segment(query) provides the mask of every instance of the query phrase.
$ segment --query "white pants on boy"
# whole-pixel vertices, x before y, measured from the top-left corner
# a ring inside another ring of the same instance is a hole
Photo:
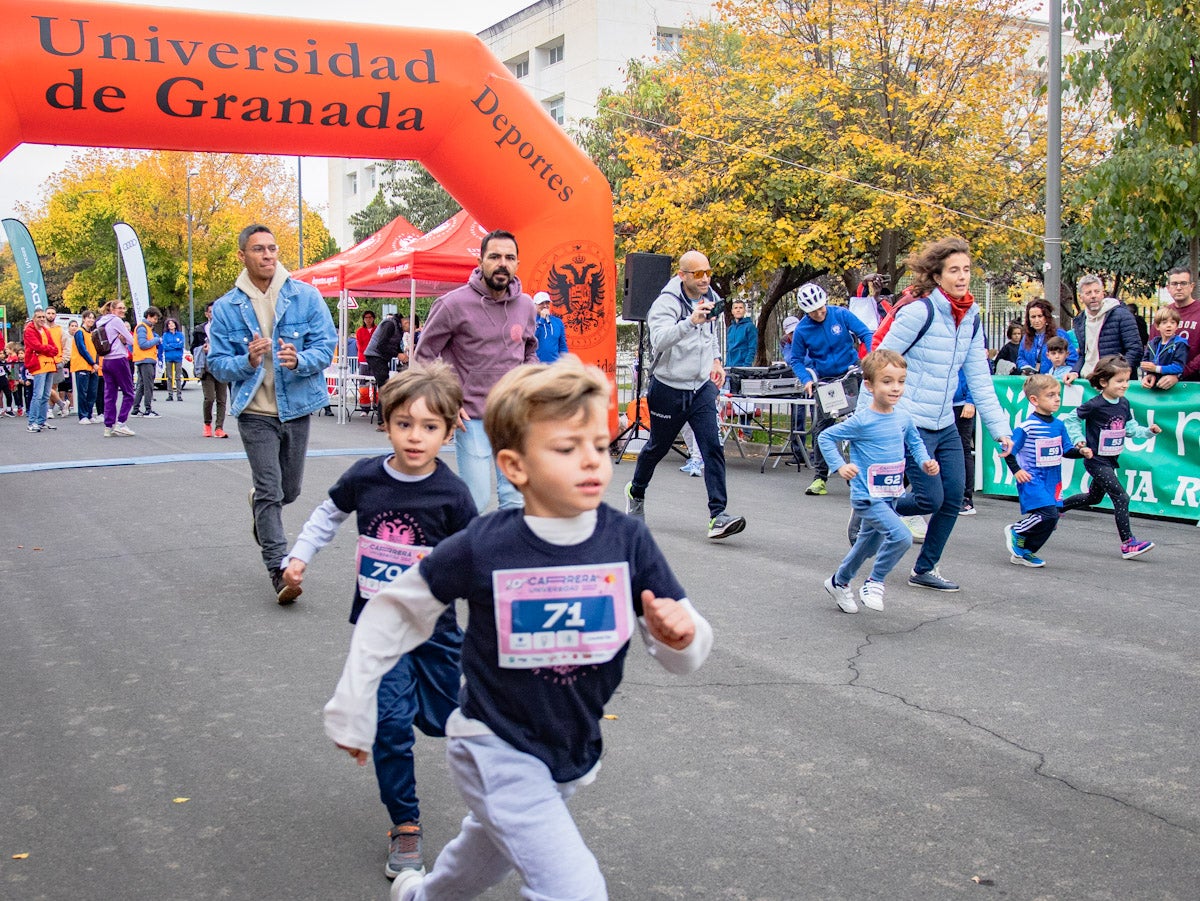
[[[448,739],[447,757],[451,773],[470,812],[465,816],[459,835],[443,848],[425,881],[401,901],[457,901],[478,896],[516,869],[522,881],[521,898],[539,901],[607,901],[605,878],[573,821],[565,802],[582,783],[555,784],[546,765],[532,755],[519,751],[494,734]]]

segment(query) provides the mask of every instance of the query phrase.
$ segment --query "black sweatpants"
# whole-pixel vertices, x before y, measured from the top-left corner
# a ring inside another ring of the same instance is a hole
[[[1025,513],[1020,521],[1010,526],[1018,536],[1020,545],[1031,553],[1035,553],[1041,549],[1055,530],[1059,519],[1059,512],[1056,506],[1049,506],[1032,509]]]
[[[1063,511],[1092,506],[1100,502],[1106,494],[1113,504],[1117,530],[1122,542],[1130,541],[1132,534],[1129,516],[1129,496],[1120,482],[1115,466],[1108,462],[1101,462],[1095,459],[1084,459],[1084,466],[1092,480],[1088,492],[1073,495],[1065,499],[1062,506]]]

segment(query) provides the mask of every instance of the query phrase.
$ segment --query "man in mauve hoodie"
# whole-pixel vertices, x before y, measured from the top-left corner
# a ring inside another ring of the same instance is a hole
[[[523,497],[496,468],[482,421],[487,393],[505,373],[525,363],[537,363],[535,329],[536,311],[531,297],[524,293],[517,277],[518,249],[515,237],[507,231],[494,230],[482,239],[479,264],[465,285],[438,298],[432,306],[414,356],[419,364],[440,358],[453,368],[462,385],[464,430],[455,437],[459,476],[466,482],[479,511],[483,513],[490,496],[490,471],[496,470],[499,508],[503,509],[523,507]]]

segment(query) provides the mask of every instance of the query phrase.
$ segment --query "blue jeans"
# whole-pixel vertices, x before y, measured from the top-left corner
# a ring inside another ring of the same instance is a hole
[[[301,492],[310,421],[307,415],[285,423],[272,416],[243,413],[238,419],[239,431],[250,467],[254,492],[253,513],[263,560],[269,572],[277,571],[288,549],[287,540],[282,521],[282,507],[296,500]]]
[[[710,517],[715,517],[725,510],[727,502],[724,452],[720,440],[715,402],[720,392],[711,380],[696,390],[672,388],[652,378],[647,396],[647,403],[650,413],[650,437],[638,456],[631,484],[633,497],[643,497],[657,465],[668,453],[684,424],[690,424],[704,464],[704,477]]]
[[[463,634],[454,621],[451,607],[450,628],[442,629],[442,622],[429,640],[403,656],[383,678],[378,689],[378,722],[376,738],[372,753],[381,800],[387,808],[393,824],[420,820],[413,756],[414,724],[426,735],[443,738],[447,718],[458,705],[461,651]]]
[[[907,458],[906,475],[912,490],[898,500],[895,511],[902,516],[931,514],[922,549],[913,568],[918,575],[936,568],[959,516],[963,501],[965,481],[965,464],[961,439],[956,425],[952,424],[940,430],[918,429],[929,454],[940,465],[940,473],[936,476],[927,475],[911,457]]]
[[[875,560],[869,576],[869,580],[882,582],[912,545],[912,534],[894,510],[894,501],[880,498],[852,500],[852,507],[861,517],[860,529],[855,543],[835,574],[834,581],[839,585],[849,585],[863,564],[875,554]]]
[[[75,373],[76,393],[76,403],[79,419],[93,418],[96,404],[99,375],[93,370],[80,370]]]
[[[30,426],[44,426],[47,419],[48,403],[51,390],[57,377],[57,371],[53,370],[45,373],[33,375],[31,399],[27,406],[27,419]]]
[[[491,447],[481,419],[470,419],[466,424],[466,431],[456,433],[455,441],[458,470],[459,475],[467,485],[479,512],[484,512],[490,498],[492,470],[496,473],[499,509],[523,508],[524,504],[523,496],[501,473],[494,460]]]

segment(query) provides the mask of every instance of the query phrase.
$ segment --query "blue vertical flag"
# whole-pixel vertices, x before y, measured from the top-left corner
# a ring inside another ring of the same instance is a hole
[[[3,224],[16,264],[27,304],[27,318],[32,319],[35,310],[46,307],[48,303],[42,269],[31,234],[23,222],[15,219],[5,218]]]

